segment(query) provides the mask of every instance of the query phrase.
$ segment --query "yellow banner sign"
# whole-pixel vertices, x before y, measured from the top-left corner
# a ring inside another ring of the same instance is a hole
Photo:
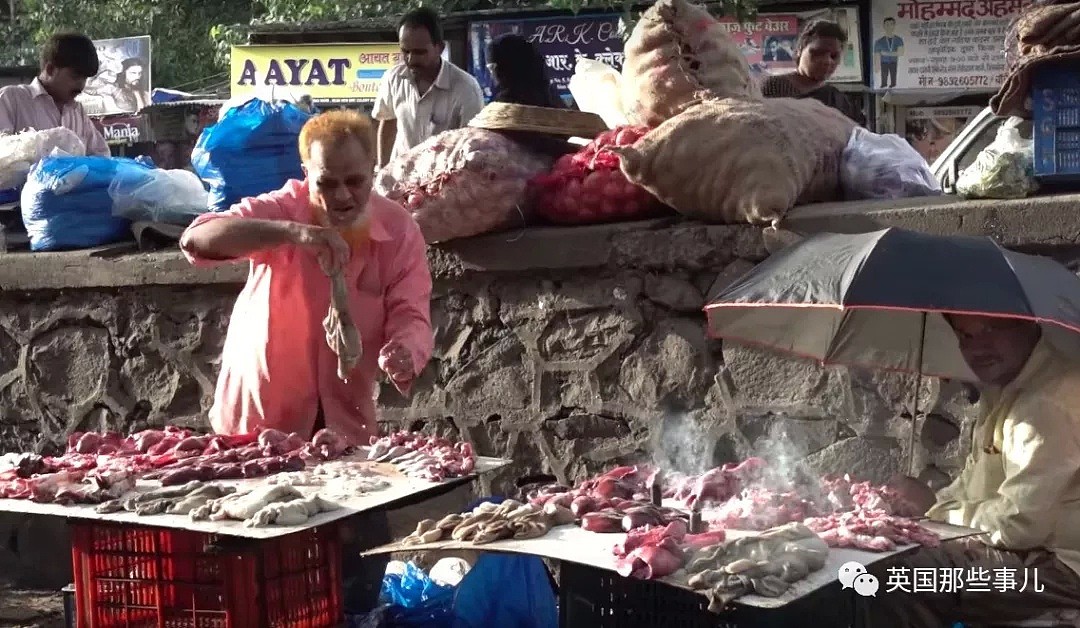
[[[267,45],[233,46],[231,52],[231,97],[261,95],[274,90],[309,94],[314,101],[334,103],[369,102],[375,100],[380,81],[385,71],[399,63],[400,51],[396,44],[332,44],[328,45]]]

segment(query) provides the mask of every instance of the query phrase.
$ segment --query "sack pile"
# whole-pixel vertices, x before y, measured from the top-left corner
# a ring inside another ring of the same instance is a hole
[[[631,147],[611,149],[621,157],[622,169],[630,180],[652,192],[657,198],[685,215],[708,222],[735,223],[739,222],[766,223],[778,220],[794,205],[839,199],[840,191],[840,158],[856,124],[840,112],[812,99],[776,99],[754,100],[725,99],[705,101],[690,108],[656,128]]]
[[[376,178],[375,189],[388,198],[402,204],[411,212],[429,243],[467,237],[524,224],[530,216],[526,202],[527,181],[551,167],[552,159],[538,155],[495,131],[466,127],[444,132],[431,138],[398,157],[384,168]]]
[[[620,169],[619,159],[609,148],[631,145],[648,132],[649,128],[625,126],[603,133],[579,152],[558,158],[551,172],[539,175],[530,182],[530,195],[537,214],[551,222],[559,224],[586,224],[643,219],[657,214],[662,208],[660,203],[646,190],[630,182]]]
[[[117,242],[130,236],[130,221],[113,213],[113,201],[109,194],[110,185],[117,181],[140,180],[153,170],[153,166],[132,159],[95,156],[57,156],[43,158],[31,170],[21,195],[21,210],[32,251],[52,251],[87,248]]]
[[[219,122],[203,130],[192,152],[191,161],[194,170],[210,188],[209,203],[214,211],[223,211],[243,199],[279,189],[289,180],[303,178],[298,143],[300,130],[310,117],[307,112],[290,103],[281,101],[272,103],[257,99],[251,99],[241,106],[228,110]]]
[[[760,98],[760,90],[751,77],[749,65],[741,51],[718,22],[703,7],[684,0],[658,0],[640,18],[624,48],[624,61],[622,73],[623,107],[631,122],[653,127],[676,115],[697,100],[708,98]]]

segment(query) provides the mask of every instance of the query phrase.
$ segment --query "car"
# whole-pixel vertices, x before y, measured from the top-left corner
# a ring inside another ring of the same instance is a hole
[[[955,183],[960,172],[972,164],[980,153],[993,142],[1000,127],[1008,118],[995,115],[988,106],[967,123],[956,135],[952,141],[931,165],[931,172],[940,185],[944,194],[955,194]],[[1032,139],[1032,124],[1030,120],[1024,120],[1018,127],[1021,137],[1025,139]]]

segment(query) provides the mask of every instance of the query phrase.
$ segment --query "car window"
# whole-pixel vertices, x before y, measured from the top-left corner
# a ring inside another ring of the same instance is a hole
[[[961,172],[975,161],[979,154],[993,142],[999,129],[1007,118],[995,117],[980,132],[961,153],[957,155],[956,161],[957,165],[957,173]],[[1022,138],[1027,139],[1032,139],[1032,124],[1030,120],[1025,120],[1017,127]]]

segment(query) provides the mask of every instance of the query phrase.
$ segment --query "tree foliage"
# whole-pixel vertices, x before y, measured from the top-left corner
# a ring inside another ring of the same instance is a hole
[[[251,9],[248,2],[216,2],[209,0],[20,0],[16,20],[0,26],[0,35],[4,44],[0,48],[0,61],[10,65],[37,65],[37,49],[53,33],[62,30],[77,30],[97,39],[150,35],[152,39],[152,80],[154,85],[175,87],[196,84],[224,71],[216,55],[210,31],[213,24],[219,21],[232,23],[250,21]]]

